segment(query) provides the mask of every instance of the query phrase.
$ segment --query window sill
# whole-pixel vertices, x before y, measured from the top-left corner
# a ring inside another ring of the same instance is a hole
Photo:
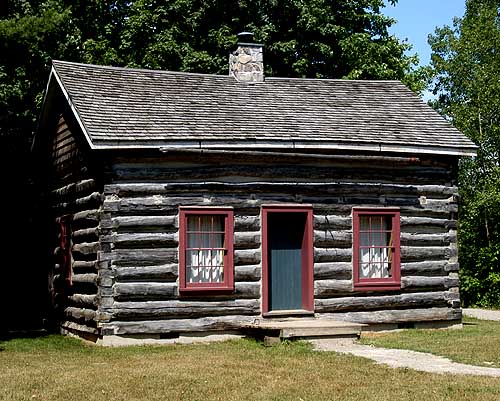
[[[391,282],[375,283],[364,282],[360,283],[353,283],[353,291],[397,291],[401,289],[401,282]]]
[[[234,291],[234,287],[230,286],[209,286],[205,287],[201,286],[191,287],[179,288],[180,295],[190,295],[207,294],[211,294],[215,293],[220,294],[230,294]]]

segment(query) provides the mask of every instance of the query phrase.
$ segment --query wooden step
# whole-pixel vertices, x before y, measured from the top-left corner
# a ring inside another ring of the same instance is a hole
[[[366,325],[351,322],[339,321],[331,319],[307,318],[271,319],[266,319],[256,319],[253,323],[245,324],[243,328],[250,332],[254,337],[278,337],[281,339],[318,338],[347,337],[359,337],[363,326]]]

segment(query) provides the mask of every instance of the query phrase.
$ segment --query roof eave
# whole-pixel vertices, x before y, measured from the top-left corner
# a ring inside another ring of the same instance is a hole
[[[413,145],[401,146],[379,143],[366,143],[319,141],[296,141],[292,140],[288,141],[256,140],[234,141],[207,141],[187,140],[185,141],[167,141],[163,142],[141,141],[96,141],[93,147],[95,149],[107,150],[162,149],[174,150],[191,149],[213,149],[228,150],[247,149],[250,147],[255,150],[271,149],[304,150],[339,150],[364,151],[382,153],[428,154],[458,156],[476,156],[476,146],[464,147],[451,147],[421,146]]]

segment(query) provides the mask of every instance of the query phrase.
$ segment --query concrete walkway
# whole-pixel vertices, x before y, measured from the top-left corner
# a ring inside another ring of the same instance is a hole
[[[359,344],[352,339],[319,339],[321,340],[310,340],[316,350],[323,351],[332,351],[340,353],[349,354],[371,359],[380,364],[385,364],[391,367],[398,368],[408,368],[420,371],[443,374],[448,373],[452,374],[473,375],[500,377],[500,368],[481,367],[453,362],[447,358],[436,356],[431,354],[406,350],[380,348],[372,346]]]
[[[500,321],[500,310],[491,310],[471,308],[464,308],[462,309],[463,315],[474,318],[484,320]]]
[[[332,351],[346,354],[350,354],[371,359],[380,364],[385,364],[391,367],[398,368],[408,368],[420,371],[443,374],[448,373],[453,374],[476,375],[480,375],[496,377],[500,377],[500,368],[496,368],[482,367],[458,363],[452,361],[446,358],[425,353],[407,350],[389,349],[360,344],[351,339],[322,339],[310,341],[316,349],[322,351]],[[464,315],[478,319],[485,320],[500,321],[500,311],[479,309],[466,308],[462,310]]]

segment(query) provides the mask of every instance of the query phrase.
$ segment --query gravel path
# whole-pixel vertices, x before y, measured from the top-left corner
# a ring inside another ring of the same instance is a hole
[[[491,310],[467,308],[463,308],[462,311],[465,316],[472,317],[478,319],[485,320],[500,321],[500,310]]]
[[[408,368],[420,371],[443,374],[447,373],[469,375],[482,375],[487,376],[500,377],[500,368],[481,367],[453,362],[446,358],[437,356],[431,354],[406,350],[380,348],[372,346],[358,344],[353,339],[319,339],[321,340],[310,340],[316,350],[323,351],[332,351],[342,353],[350,354],[371,359],[380,364],[385,364],[391,367],[398,368]]]

